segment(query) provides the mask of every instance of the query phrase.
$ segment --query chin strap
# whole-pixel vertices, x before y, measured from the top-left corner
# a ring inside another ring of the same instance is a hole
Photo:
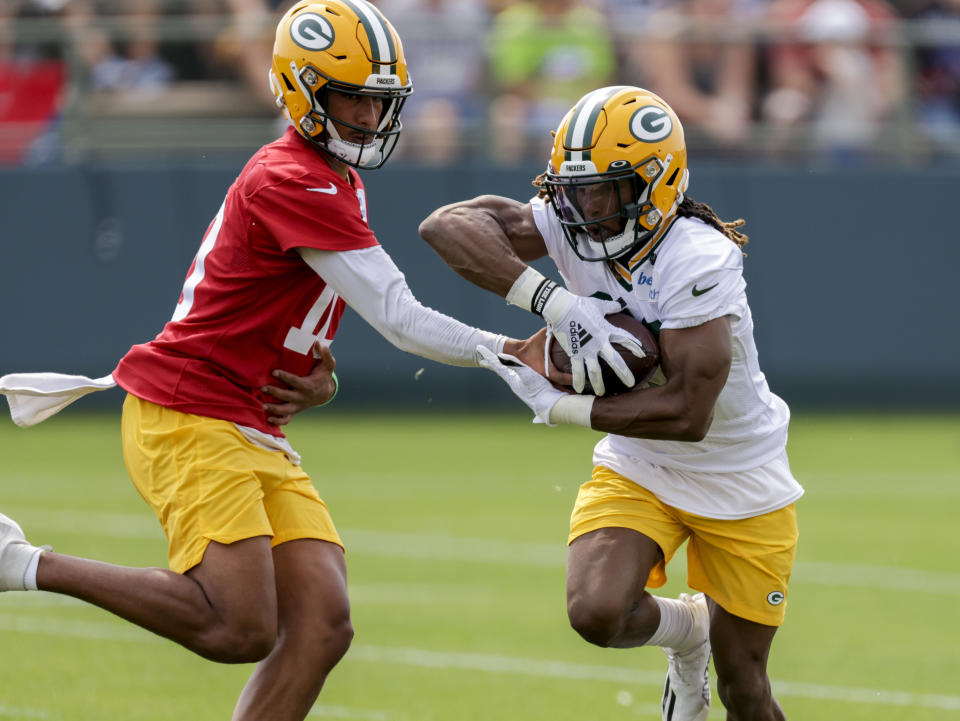
[[[328,123],[328,131],[331,136],[327,139],[325,147],[331,154],[349,164],[354,164],[361,168],[378,164],[381,160],[383,155],[382,151],[384,140],[380,139],[371,144],[363,145],[343,140],[338,137],[332,137],[337,133],[332,123]]]

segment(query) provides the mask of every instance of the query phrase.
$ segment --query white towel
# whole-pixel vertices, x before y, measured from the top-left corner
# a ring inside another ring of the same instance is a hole
[[[112,388],[118,385],[111,374],[94,380],[84,376],[49,373],[10,374],[0,377],[0,394],[6,395],[13,421],[19,426],[26,427],[38,424],[87,394]],[[266,450],[284,453],[293,465],[300,465],[301,457],[292,447],[286,438],[271,435],[250,427],[234,424],[249,442]]]
[[[20,373],[0,376],[0,394],[6,395],[13,421],[19,426],[26,427],[40,423],[80,398],[90,393],[112,388],[118,385],[111,374],[94,380],[84,376],[53,373]]]

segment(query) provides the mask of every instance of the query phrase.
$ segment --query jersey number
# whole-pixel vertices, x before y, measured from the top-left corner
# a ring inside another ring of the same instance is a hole
[[[216,217],[195,258],[193,269],[186,280],[182,292],[182,296],[176,307],[172,318],[173,322],[179,321],[186,317],[193,305],[195,289],[205,276],[205,259],[216,243],[223,221],[225,206],[225,200],[219,210]]]
[[[300,327],[290,327],[284,342],[284,347],[304,355],[309,355],[316,342],[322,340],[328,331],[334,315],[334,306],[339,298],[337,294],[328,284],[312,306]],[[192,272],[188,276],[182,290],[182,296],[176,307],[171,320],[175,322],[184,319],[193,307],[196,288],[205,276],[205,261],[215,244],[222,226],[225,207],[225,200],[219,210],[216,217],[195,258]],[[319,323],[327,311],[326,321],[316,333],[312,331]]]
[[[328,284],[314,303],[300,327],[290,327],[284,342],[284,347],[301,354],[306,355],[310,353],[315,343],[324,339],[328,331],[334,315],[334,307],[338,299],[338,295]],[[327,315],[326,320],[322,326],[316,333],[311,330],[316,328],[325,312]]]

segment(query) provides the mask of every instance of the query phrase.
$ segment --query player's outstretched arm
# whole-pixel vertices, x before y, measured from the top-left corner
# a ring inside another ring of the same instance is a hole
[[[477,345],[483,345],[497,352],[503,351],[518,357],[542,373],[546,351],[545,336],[539,333],[525,340],[512,339],[467,325],[420,303],[407,285],[405,277],[381,246],[349,251],[323,251],[306,248],[297,249],[303,258],[345,301],[354,310],[386,339],[398,348],[436,361],[453,365],[474,366],[478,365],[475,349]]]
[[[628,388],[634,385],[635,378],[612,344],[617,342],[639,357],[644,355],[641,345],[632,336],[608,322],[604,316],[623,310],[617,302],[576,296],[525,263],[546,255],[546,246],[534,219],[532,205],[497,196],[487,195],[439,208],[421,223],[419,233],[457,273],[479,286],[503,297],[510,303],[542,316],[571,360],[574,390],[583,391],[588,376],[592,387],[603,393],[604,389],[599,359],[604,359]]]

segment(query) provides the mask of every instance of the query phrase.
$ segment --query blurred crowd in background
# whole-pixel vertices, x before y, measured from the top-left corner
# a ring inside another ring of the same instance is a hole
[[[379,0],[375,3],[395,25],[403,40],[415,92],[404,110],[405,133],[397,152],[405,161],[436,165],[478,160],[503,165],[546,161],[550,136],[565,111],[587,90],[611,84],[640,85],[665,97],[683,121],[691,151],[699,159],[842,166],[894,163],[917,165],[960,163],[960,0]],[[175,155],[202,152],[248,151],[278,135],[282,126],[267,81],[274,28],[292,0],[0,0],[0,165],[38,164],[131,154]]]

